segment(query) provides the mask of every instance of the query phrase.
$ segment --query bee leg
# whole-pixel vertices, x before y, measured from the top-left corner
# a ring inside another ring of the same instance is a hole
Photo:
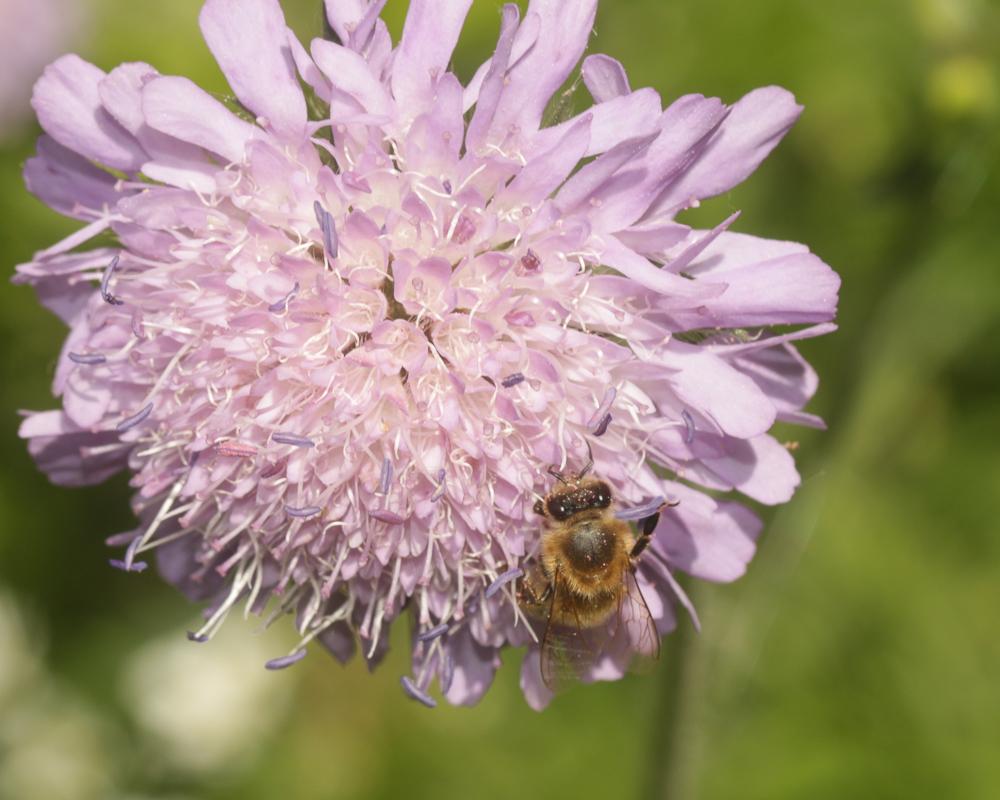
[[[540,499],[534,503],[533,508],[534,513],[541,516],[546,517],[547,515],[543,501]]]
[[[646,549],[658,524],[661,511],[666,508],[671,508],[679,504],[676,501],[662,504],[658,510],[648,517],[643,520],[641,526],[641,534],[637,539],[630,553],[630,558],[635,559]]]
[[[553,593],[553,588],[551,583],[546,583],[545,587],[540,595],[536,593],[536,590],[526,578],[522,578],[519,582],[518,587],[518,599],[520,604],[531,606],[540,606],[547,602]]]
[[[654,531],[659,520],[659,511],[644,519],[642,523],[642,531],[640,535],[636,540],[630,553],[630,558],[634,559],[639,557],[646,548],[650,542]]]

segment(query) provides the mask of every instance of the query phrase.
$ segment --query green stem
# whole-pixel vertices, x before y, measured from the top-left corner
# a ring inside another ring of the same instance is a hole
[[[649,766],[643,797],[649,800],[681,800],[685,789],[685,741],[682,737],[691,711],[692,668],[699,643],[691,621],[678,608],[678,627],[664,642],[662,677],[649,734]]]

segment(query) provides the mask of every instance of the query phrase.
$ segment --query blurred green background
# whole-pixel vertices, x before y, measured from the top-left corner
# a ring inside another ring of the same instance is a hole
[[[666,100],[693,90],[732,101],[755,86],[776,82],[792,90],[807,110],[797,126],[748,184],[698,210],[697,222],[713,221],[740,207],[739,231],[806,242],[844,277],[838,333],[802,346],[823,377],[813,409],[829,421],[830,431],[782,430],[782,437],[797,440],[804,487],[792,503],[772,515],[749,575],[734,585],[694,587],[704,631],[670,637],[657,674],[572,691],[537,715],[519,697],[517,654],[509,654],[493,688],[478,708],[428,710],[406,700],[397,683],[406,666],[401,647],[373,677],[357,662],[345,669],[319,652],[289,671],[265,673],[262,661],[286,651],[288,632],[230,623],[221,639],[199,648],[183,638],[197,611],[153,574],[126,575],[108,568],[104,536],[131,527],[125,478],[95,489],[57,490],[38,473],[16,436],[17,408],[50,408],[49,384],[64,330],[23,287],[0,290],[0,437],[0,798],[160,799],[549,797],[792,798],[1000,798],[1000,303],[1000,6],[987,0],[753,0],[604,0],[591,49],[622,59],[635,86],[654,85]],[[198,0],[70,2],[75,15],[61,41],[28,47],[41,62],[71,48],[108,70],[121,61],[144,60],[221,93],[227,89],[197,31]],[[6,98],[0,141],[0,239],[6,272],[75,227],[24,192],[19,173],[37,135],[23,96]],[[462,78],[488,55],[498,28],[498,1],[477,0],[455,60]],[[284,0],[289,21],[305,41],[320,31],[319,0]],[[387,15],[398,34],[406,3],[390,0]]]

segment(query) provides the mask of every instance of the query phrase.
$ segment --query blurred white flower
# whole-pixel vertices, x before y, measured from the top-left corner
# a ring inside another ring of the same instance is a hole
[[[212,771],[232,766],[255,750],[282,719],[288,703],[292,681],[286,672],[281,679],[264,669],[263,664],[280,649],[271,636],[249,636],[237,625],[228,627],[210,642],[199,644],[190,642],[182,631],[171,633],[136,652],[125,669],[123,687],[125,703],[139,724],[159,746],[163,756],[173,767],[191,771]]]
[[[111,795],[115,771],[110,756],[112,731],[107,722],[73,696],[49,683],[40,682],[32,692],[22,697],[23,702],[4,709],[0,722],[0,797],[30,800],[103,800]]]
[[[40,661],[37,642],[32,640],[28,624],[13,598],[0,591],[0,717],[4,716],[4,711],[8,705],[21,690],[29,685],[36,679],[40,666]]]

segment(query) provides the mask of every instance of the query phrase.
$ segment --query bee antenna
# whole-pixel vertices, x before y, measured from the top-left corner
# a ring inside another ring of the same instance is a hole
[[[581,470],[578,474],[578,479],[583,477],[594,467],[594,460],[590,442],[585,439],[588,455],[588,460]]]

